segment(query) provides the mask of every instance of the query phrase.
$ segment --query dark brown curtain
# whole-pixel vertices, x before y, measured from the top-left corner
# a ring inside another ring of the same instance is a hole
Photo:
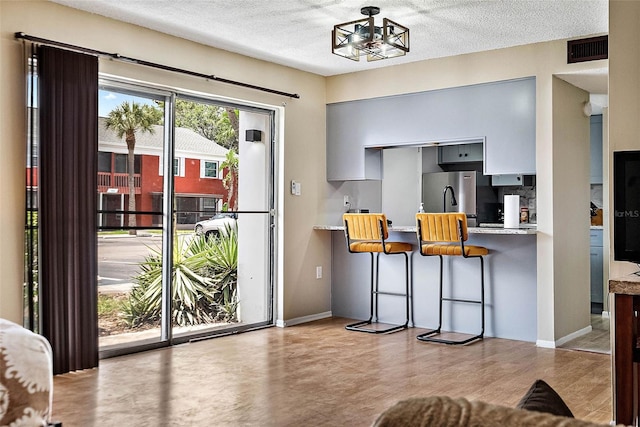
[[[96,367],[98,363],[96,220],[98,83],[98,61],[96,57],[49,47],[39,47],[38,52],[38,97],[40,128],[40,207],[38,220],[40,228],[40,253],[39,274],[42,333],[52,344],[55,374]]]

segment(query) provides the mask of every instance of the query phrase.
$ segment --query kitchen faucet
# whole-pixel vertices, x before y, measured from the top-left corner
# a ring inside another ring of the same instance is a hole
[[[455,196],[455,192],[453,187],[449,185],[444,186],[443,195],[443,212],[446,212],[446,196],[448,188],[451,192],[451,206],[457,206],[457,202]]]

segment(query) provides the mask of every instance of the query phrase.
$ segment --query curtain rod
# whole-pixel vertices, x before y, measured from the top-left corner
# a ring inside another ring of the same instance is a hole
[[[47,45],[89,54],[97,56],[105,56],[114,59],[154,68],[203,78],[219,82],[238,86],[293,98],[299,99],[300,95],[285,92],[242,82],[231,80],[213,75],[209,75],[192,71],[169,66],[138,59],[125,56],[115,53],[111,53],[50,40],[28,35],[22,32],[15,32],[15,38],[30,41],[35,43]]]

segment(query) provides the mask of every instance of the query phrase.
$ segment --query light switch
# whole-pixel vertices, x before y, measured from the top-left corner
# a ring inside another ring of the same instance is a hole
[[[292,180],[291,183],[291,194],[293,195],[300,196],[301,194],[301,183],[294,180]]]

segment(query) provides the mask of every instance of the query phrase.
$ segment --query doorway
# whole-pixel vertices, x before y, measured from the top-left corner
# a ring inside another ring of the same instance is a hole
[[[123,215],[115,212],[124,210],[124,198],[122,194],[112,194],[104,193],[99,195],[99,208],[112,213],[104,213],[100,215],[98,224],[101,226],[114,227],[122,227],[124,224],[123,219]]]

